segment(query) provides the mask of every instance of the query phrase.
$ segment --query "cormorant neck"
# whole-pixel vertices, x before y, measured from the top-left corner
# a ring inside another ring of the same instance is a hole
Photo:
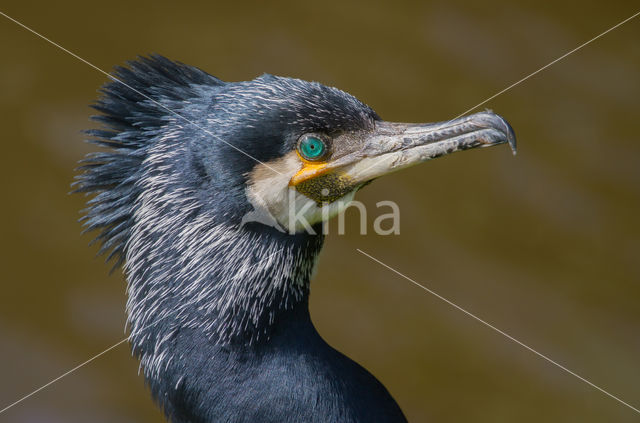
[[[222,344],[233,343],[252,344],[268,338],[273,325],[278,323],[279,316],[299,303],[308,304],[309,283],[322,242],[322,235],[288,235],[258,224],[254,228],[207,224],[200,218],[185,220],[183,231],[153,225],[133,234],[127,264],[129,321],[134,338],[145,339],[155,332],[166,332],[183,327],[201,328],[210,339]],[[150,239],[158,240],[149,244]]]

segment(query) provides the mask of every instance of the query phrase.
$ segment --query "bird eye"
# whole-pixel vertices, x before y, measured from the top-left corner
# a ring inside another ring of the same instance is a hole
[[[316,161],[322,159],[326,154],[327,150],[327,146],[323,140],[316,136],[307,135],[302,138],[298,146],[298,150],[302,157],[310,161]]]

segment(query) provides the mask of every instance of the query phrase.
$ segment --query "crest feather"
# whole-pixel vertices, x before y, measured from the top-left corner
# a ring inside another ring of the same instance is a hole
[[[102,244],[98,254],[108,253],[107,260],[116,259],[114,269],[124,262],[126,244],[133,224],[133,208],[140,191],[135,182],[141,178],[142,163],[154,141],[168,121],[176,116],[168,110],[180,109],[180,105],[187,99],[199,96],[198,86],[223,86],[224,82],[197,68],[172,61],[159,55],[150,55],[127,63],[127,67],[116,67],[114,74],[115,80],[104,85],[101,90],[102,96],[92,107],[100,113],[91,119],[101,124],[103,128],[84,131],[90,137],[87,142],[102,147],[104,151],[88,153],[80,162],[72,189],[76,193],[94,194],[83,211],[84,215],[81,219],[86,232],[95,230],[100,231],[93,241]]]

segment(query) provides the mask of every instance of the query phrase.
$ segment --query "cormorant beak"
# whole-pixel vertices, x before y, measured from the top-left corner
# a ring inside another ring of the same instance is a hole
[[[378,122],[374,131],[364,140],[363,147],[360,151],[362,158],[343,167],[338,171],[355,183],[363,183],[384,175],[454,152],[480,147],[486,147],[506,143],[510,145],[514,155],[516,154],[516,140],[514,131],[502,117],[490,112],[482,112],[445,122],[424,124],[414,124]]]

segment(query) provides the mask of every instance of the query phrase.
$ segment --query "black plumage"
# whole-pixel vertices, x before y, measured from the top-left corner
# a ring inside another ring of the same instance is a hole
[[[105,86],[96,107],[102,128],[89,131],[90,141],[103,149],[84,158],[75,185],[76,191],[91,194],[83,220],[87,231],[96,230],[101,252],[124,266],[128,284],[127,312],[134,354],[138,357],[153,396],[173,423],[220,422],[280,423],[285,422],[404,422],[403,413],[383,385],[369,372],[325,343],[316,331],[308,314],[309,284],[323,241],[321,223],[342,209],[358,190],[378,176],[457,151],[509,142],[515,150],[515,135],[504,119],[488,111],[438,124],[403,124],[383,122],[373,110],[349,94],[317,83],[265,74],[251,81],[227,83],[195,68],[157,56],[142,58],[116,70],[115,80]],[[311,139],[322,154],[311,158],[301,146]],[[306,226],[290,220],[291,210],[311,220]]]

